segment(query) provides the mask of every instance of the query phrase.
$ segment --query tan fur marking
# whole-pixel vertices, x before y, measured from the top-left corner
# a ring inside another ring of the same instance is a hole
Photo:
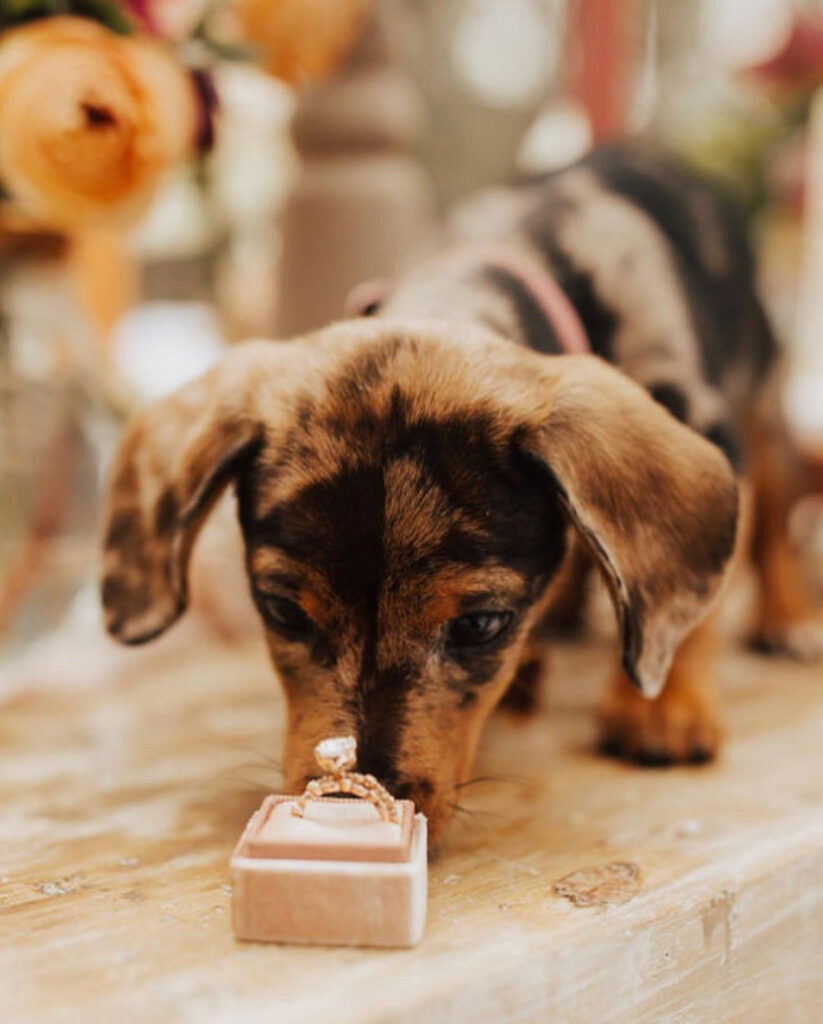
[[[333,655],[316,662],[310,645],[267,633],[267,642],[287,694],[288,724],[284,759],[287,786],[298,790],[315,770],[312,746],[329,733],[357,732],[377,681],[394,671],[404,690],[393,768],[426,813],[435,836],[451,814],[455,785],[467,777],[483,723],[512,680],[545,600],[536,600],[476,686],[469,670],[444,652],[442,629],[473,593],[516,606],[523,598],[526,578],[501,565],[425,567],[426,552],[457,525],[481,547],[486,535],[482,514],[473,523],[457,512],[411,456],[384,456],[381,427],[401,391],[405,417],[482,421],[486,444],[502,456],[524,445],[553,472],[565,494],[571,517],[610,574],[623,615],[642,597],[643,615],[638,618],[640,677],[655,685],[679,639],[711,604],[726,553],[718,539],[717,565],[695,566],[695,553],[733,504],[734,484],[722,456],[662,410],[618,372],[589,357],[546,357],[508,345],[480,328],[453,324],[354,320],[289,344],[259,343],[239,347],[207,375],[139,415],[127,433],[115,462],[104,530],[109,626],[122,640],[144,638],[170,625],[185,603],[186,563],[200,524],[214,501],[233,453],[255,443],[254,521],[350,464],[380,465],[387,496],[384,512],[385,572],[376,606],[377,636],[366,660],[363,628],[317,569],[298,564],[276,550],[259,547],[250,552],[250,572],[263,590],[268,576],[282,572],[295,578],[297,600],[332,643]]]

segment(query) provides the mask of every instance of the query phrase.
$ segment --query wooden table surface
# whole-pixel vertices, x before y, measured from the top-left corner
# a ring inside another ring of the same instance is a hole
[[[468,806],[430,866],[429,916],[424,942],[412,952],[282,947],[237,943],[229,930],[228,858],[239,833],[265,792],[276,787],[282,720],[279,690],[260,650],[205,646],[149,663],[135,655],[106,686],[20,693],[0,704],[0,1016],[5,1024],[69,1021],[355,1024],[402,1021],[709,1022],[817,1022],[823,1020],[823,670],[729,652],[720,668],[730,740],[718,765],[657,771],[614,764],[593,754],[591,708],[610,660],[606,646],[585,644],[559,649],[544,712],[524,724],[498,714],[487,731],[477,772],[493,780],[467,789]],[[555,883],[586,867],[615,885],[599,889],[604,905],[585,906],[586,875]]]

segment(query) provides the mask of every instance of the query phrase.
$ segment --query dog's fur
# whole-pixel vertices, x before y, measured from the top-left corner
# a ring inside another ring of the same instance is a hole
[[[719,194],[671,161],[636,145],[596,151],[576,166],[537,182],[487,195],[458,211],[437,254],[389,288],[367,318],[350,320],[291,343],[258,342],[239,347],[204,377],[140,413],[130,425],[115,461],[105,519],[103,598],[109,631],[126,643],[144,642],[166,629],[186,608],[186,564],[199,527],[226,483],[235,480],[252,590],[287,697],[286,783],[298,790],[314,772],[313,745],[324,736],[351,732],[358,738],[359,764],[426,811],[435,837],[450,815],[456,786],[468,777],[482,723],[510,687],[528,704],[537,675],[534,639],[569,550],[584,551],[602,570],[614,599],[621,631],[621,668],[603,710],[603,739],[613,751],[646,760],[698,760],[715,752],[717,731],[709,699],[700,688],[707,670],[704,618],[716,597],[735,547],[739,502],[734,469],[743,465],[745,426],[775,355],[771,335],[754,291],[752,263],[737,214]],[[515,276],[465,252],[479,242],[504,241],[543,263],[575,305],[595,355],[567,356],[539,304]],[[759,624],[775,646],[810,609],[795,594]],[[769,553],[783,534],[782,505],[759,541]]]

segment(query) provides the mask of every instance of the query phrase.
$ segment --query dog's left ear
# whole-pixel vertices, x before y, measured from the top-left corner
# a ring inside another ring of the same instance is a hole
[[[210,371],[173,394],[143,408],[129,424],[114,459],[103,514],[102,596],[107,630],[123,643],[142,643],[160,634],[181,615],[187,603],[187,570],[190,552],[207,514],[237,470],[242,457],[264,432],[260,408],[275,401],[282,381],[285,344],[272,342],[251,342],[237,347]]]
[[[590,356],[543,357],[546,368],[544,383],[549,404],[528,432],[527,450],[550,471],[567,512],[603,570],[615,604],[621,628],[624,668],[646,696],[655,697],[662,689],[677,646],[706,613],[719,590],[735,544],[737,521],[737,486],[730,464],[717,448],[669,414],[639,386],[601,360]]]

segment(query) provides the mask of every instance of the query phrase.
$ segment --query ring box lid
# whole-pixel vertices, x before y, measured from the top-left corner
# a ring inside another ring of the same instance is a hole
[[[267,797],[248,828],[238,851],[239,855],[253,858],[404,863],[409,859],[414,813],[413,802],[405,800],[396,801],[399,821],[395,823],[381,820],[377,808],[367,800],[339,798],[308,800],[303,817],[292,814],[292,809],[296,801],[294,796],[271,795]]]

